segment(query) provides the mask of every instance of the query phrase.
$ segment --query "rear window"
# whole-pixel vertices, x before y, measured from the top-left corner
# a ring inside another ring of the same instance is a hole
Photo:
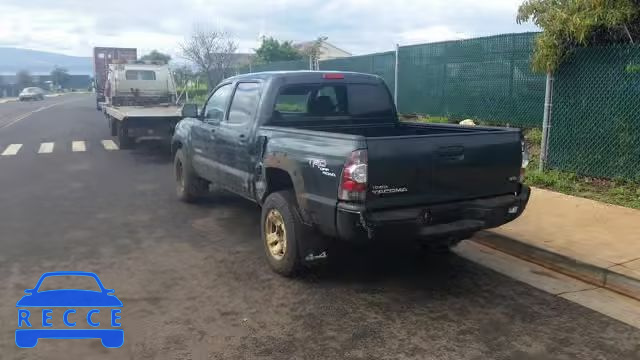
[[[330,117],[372,118],[393,116],[393,109],[391,99],[385,88],[375,84],[298,84],[283,87],[276,99],[272,121],[300,120],[305,118]]]
[[[125,73],[125,79],[128,80],[156,80],[156,76],[155,71],[149,70],[126,70]]]

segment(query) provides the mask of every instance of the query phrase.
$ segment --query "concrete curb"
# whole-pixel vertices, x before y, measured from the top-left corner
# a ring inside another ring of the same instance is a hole
[[[591,284],[611,290],[635,299],[640,301],[640,279],[633,278],[600,266],[593,265],[579,260],[510,238],[506,236],[488,231],[482,231],[475,235],[471,240],[494,249],[553,270],[558,272],[581,280]]]

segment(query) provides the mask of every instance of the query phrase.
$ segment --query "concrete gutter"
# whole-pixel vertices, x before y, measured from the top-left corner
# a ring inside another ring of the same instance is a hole
[[[524,260],[537,264],[555,271],[581,280],[599,287],[602,287],[635,299],[640,301],[640,279],[635,277],[625,275],[610,268],[588,263],[572,257],[551,251],[504,235],[489,231],[482,231],[475,235],[471,240],[475,242]]]

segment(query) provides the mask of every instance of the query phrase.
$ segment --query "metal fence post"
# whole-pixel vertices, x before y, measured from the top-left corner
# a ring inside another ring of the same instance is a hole
[[[540,156],[539,171],[544,171],[547,164],[548,159],[549,147],[549,139],[551,124],[552,117],[553,97],[553,83],[554,79],[551,72],[547,72],[546,78],[545,99],[543,119],[542,130],[541,149]]]
[[[399,66],[398,68],[399,62],[399,44],[396,44],[395,55],[394,79],[394,100],[396,108],[396,112],[397,111],[398,103],[398,87],[399,79],[398,81]]]

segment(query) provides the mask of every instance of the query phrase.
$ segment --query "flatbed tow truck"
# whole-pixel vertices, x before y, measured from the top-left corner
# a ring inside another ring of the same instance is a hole
[[[112,136],[116,136],[121,149],[131,148],[137,141],[146,140],[159,140],[169,142],[172,136],[176,123],[182,119],[180,105],[176,104],[176,89],[174,81],[167,65],[153,64],[129,63],[125,64],[110,64],[105,89],[105,102],[102,106]]]

